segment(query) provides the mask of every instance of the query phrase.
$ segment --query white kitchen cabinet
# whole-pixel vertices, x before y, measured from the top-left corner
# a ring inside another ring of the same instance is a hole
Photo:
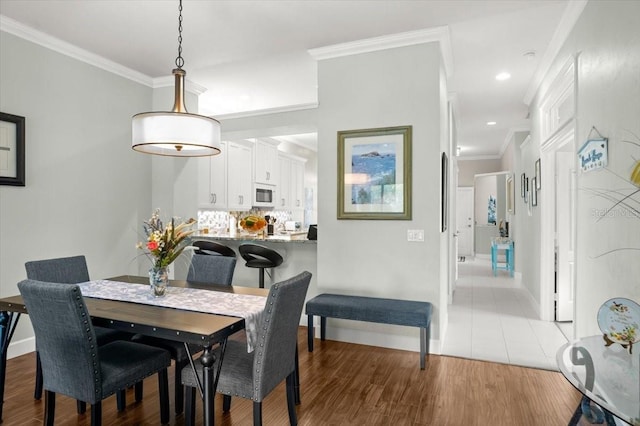
[[[304,179],[305,161],[299,158],[282,153],[280,153],[278,159],[280,165],[279,170],[279,181],[276,206],[275,209],[286,210],[304,210]]]
[[[227,206],[227,146],[226,142],[221,142],[220,146],[221,152],[217,155],[198,158],[198,202],[199,208],[220,209],[225,209]]]
[[[227,147],[228,156],[227,161],[227,206],[228,210],[239,211],[251,210],[252,199],[251,194],[252,184],[251,180],[252,176],[252,147],[239,142],[228,142]]]
[[[304,185],[305,165],[304,161],[292,160],[291,163],[290,181],[291,207],[292,210],[304,210]]]
[[[266,140],[258,140],[255,141],[254,149],[253,164],[254,182],[271,185],[278,185],[278,170],[279,166],[278,157],[277,143]]]
[[[275,205],[275,209],[286,210],[291,210],[291,187],[290,183],[291,181],[290,177],[291,173],[291,159],[282,155],[278,155],[279,169],[279,175],[280,177],[277,189],[277,197]]]

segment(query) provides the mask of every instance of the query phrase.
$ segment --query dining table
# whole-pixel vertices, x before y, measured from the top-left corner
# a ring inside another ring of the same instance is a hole
[[[79,284],[94,325],[107,328],[182,342],[189,351],[189,345],[196,345],[203,350],[199,359],[203,366],[203,380],[199,387],[204,401],[203,408],[204,426],[214,425],[214,399],[218,374],[214,374],[214,367],[219,372],[222,365],[227,338],[240,330],[255,329],[265,305],[268,290],[252,287],[219,285],[215,283],[200,283],[171,279],[167,296],[156,298],[151,295],[148,277],[127,275]],[[0,299],[0,422],[2,421],[7,355],[7,351],[20,317],[28,312],[20,294]],[[236,301],[241,308],[216,310],[218,305],[233,305]],[[219,358],[216,363],[213,348],[220,344]],[[252,339],[248,334],[248,351],[253,350],[250,346]],[[249,317],[243,312],[251,310],[255,311]],[[210,303],[212,300],[222,300],[222,303]],[[193,361],[190,368],[196,368]]]

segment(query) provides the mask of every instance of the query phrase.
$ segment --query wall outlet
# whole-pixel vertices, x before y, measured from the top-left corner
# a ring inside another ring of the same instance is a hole
[[[421,230],[408,230],[407,233],[407,241],[416,242],[424,242],[424,230],[420,229]]]

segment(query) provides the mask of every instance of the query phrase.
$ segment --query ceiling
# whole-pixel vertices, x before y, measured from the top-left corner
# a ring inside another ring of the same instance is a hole
[[[404,1],[400,0],[245,1],[239,0],[183,0],[183,56],[188,79],[207,89],[200,97],[200,113],[216,117],[259,110],[317,103],[317,66],[308,50],[332,45],[405,32],[448,26],[453,64],[448,86],[457,119],[457,135],[462,157],[487,158],[501,155],[510,132],[529,128],[528,109],[524,99],[568,4],[568,0],[501,0],[497,1],[455,0]],[[0,0],[0,15],[107,59],[142,74],[151,80],[170,76],[177,53],[178,1],[171,0]],[[314,134],[291,139],[312,148],[316,142]],[[497,81],[494,76],[505,71],[511,74],[510,80]]]

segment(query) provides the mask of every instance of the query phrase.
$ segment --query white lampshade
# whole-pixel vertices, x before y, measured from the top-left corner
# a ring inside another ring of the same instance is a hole
[[[220,125],[218,121],[209,117],[182,112],[146,112],[132,116],[132,148],[137,151],[146,153],[169,156],[208,156],[220,154]]]

